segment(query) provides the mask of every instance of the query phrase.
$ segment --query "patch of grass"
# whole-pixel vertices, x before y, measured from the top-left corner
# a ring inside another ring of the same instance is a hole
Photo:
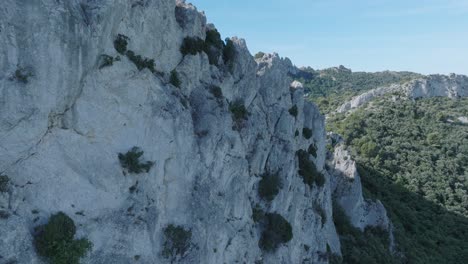
[[[118,154],[118,156],[120,163],[123,168],[128,170],[130,173],[134,173],[138,174],[144,172],[148,173],[154,164],[152,161],[140,162],[140,158],[143,154],[144,152],[140,150],[141,149],[137,147],[133,147],[132,149],[125,154],[121,153]]]
[[[174,86],[178,88],[180,88],[181,84],[181,82],[179,78],[178,74],[176,70],[172,70],[170,76],[170,83]]]
[[[190,250],[192,234],[191,230],[186,230],[182,227],[171,224],[164,228],[164,234],[165,240],[163,246],[162,256],[168,259],[174,260],[178,257],[184,257],[187,252]]]
[[[4,175],[0,175],[0,192],[7,192],[8,190],[9,182],[10,180],[8,176]]]
[[[262,179],[259,181],[258,192],[259,196],[263,199],[267,201],[272,201],[276,196],[279,192],[282,187],[282,184],[281,179],[278,172],[273,174],[268,172],[267,172],[262,175]]]
[[[83,238],[77,240],[73,238],[76,232],[76,227],[72,219],[62,212],[60,212],[51,216],[48,223],[42,226],[36,227],[36,234],[34,237],[34,245],[38,254],[48,259],[53,264],[79,264],[80,258],[84,257],[92,247],[92,243],[88,240]]]
[[[291,115],[295,117],[296,119],[298,114],[298,109],[296,105],[295,105],[288,110],[288,111],[290,114]]]
[[[310,128],[304,127],[302,132],[303,136],[305,139],[309,139],[313,136],[313,132]]]
[[[298,150],[296,153],[298,157],[299,167],[299,172],[298,170],[299,175],[303,178],[304,183],[312,187],[314,183],[319,187],[323,186],[325,182],[325,178],[322,173],[318,172],[316,167],[314,163],[309,159],[309,153],[306,151],[302,150]]]
[[[292,228],[288,221],[279,214],[275,213],[266,213],[264,219],[264,224],[263,229],[259,243],[259,247],[264,251],[269,252],[274,252],[281,244],[289,242],[293,237]]]

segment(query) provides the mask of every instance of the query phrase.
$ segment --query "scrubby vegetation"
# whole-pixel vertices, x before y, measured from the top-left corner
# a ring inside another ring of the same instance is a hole
[[[229,59],[233,60],[233,55],[230,54],[235,50],[231,43],[230,45],[226,45],[222,40],[219,32],[215,29],[206,31],[206,39],[204,40],[197,37],[186,37],[183,41],[180,50],[183,55],[195,55],[202,52],[206,53],[208,57],[210,65],[217,65],[222,54],[225,59],[224,55],[227,51]],[[227,64],[227,58],[223,61]],[[228,43],[228,38],[225,42]]]
[[[34,237],[34,245],[38,254],[48,259],[51,264],[78,264],[80,259],[85,256],[92,247],[92,243],[85,238],[79,239],[73,239],[76,232],[76,227],[72,219],[62,212],[60,212],[51,216],[48,223],[42,226],[36,227],[36,234]]]
[[[290,114],[291,115],[295,117],[296,118],[298,114],[298,109],[296,105],[295,105],[288,110],[288,111]]]
[[[178,258],[183,258],[188,252],[191,246],[192,233],[191,230],[186,230],[181,226],[176,226],[171,224],[163,229],[164,235],[164,241],[162,253],[162,256],[168,259],[175,260]]]
[[[140,55],[135,54],[135,52],[127,49],[129,39],[126,35],[119,34],[115,40],[114,41],[114,47],[118,53],[119,53],[126,56],[130,61],[134,63],[138,70],[142,70],[146,68],[150,70],[153,74],[157,72],[155,68],[155,63],[154,59],[145,58]]]
[[[325,182],[325,178],[323,174],[317,171],[317,169],[314,163],[310,160],[308,152],[304,150],[298,150],[296,153],[298,157],[299,169],[298,173],[303,179],[304,183],[312,187],[314,183],[319,187],[323,186]]]
[[[221,38],[220,33],[215,29],[211,30],[206,31],[206,37],[204,49],[205,52],[208,56],[210,64],[214,65],[218,65],[219,58],[221,57],[224,46],[225,45]]]
[[[8,191],[9,181],[10,181],[8,176],[4,175],[1,175],[0,173],[0,192],[6,192]]]
[[[369,259],[368,263],[413,263],[417,264],[446,263],[465,263],[468,255],[468,126],[457,121],[459,116],[468,116],[468,99],[453,100],[445,98],[422,99],[414,101],[406,100],[394,101],[385,97],[375,101],[371,106],[356,111],[348,116],[338,115],[331,117],[328,121],[329,130],[342,134],[357,164],[366,197],[382,201],[395,227],[394,232],[398,251],[404,257],[388,256],[384,254],[388,243],[379,236],[379,230],[366,230],[364,234],[347,230],[342,237],[344,258],[356,260],[345,263],[363,263],[362,259]]]
[[[313,132],[310,128],[304,127],[302,133],[302,134],[305,139],[309,139],[313,136]]]
[[[125,154],[121,153],[118,154],[118,156],[120,163],[123,168],[128,170],[128,172],[138,174],[144,172],[149,172],[151,168],[154,164],[155,163],[151,161],[141,162],[140,159],[144,153],[144,152],[140,150],[141,149],[137,147],[133,147],[132,149]]]
[[[104,67],[109,67],[113,65],[114,61],[120,61],[120,57],[118,56],[114,58],[114,57],[104,54],[100,56],[99,67],[99,69],[106,68]]]
[[[172,70],[171,72],[170,79],[170,83],[174,86],[180,88],[181,84],[181,82],[179,78],[178,74],[176,70]]]
[[[279,214],[275,213],[266,213],[262,219],[263,223],[263,229],[259,243],[259,247],[264,251],[269,252],[274,252],[281,244],[289,242],[293,237],[292,228],[288,221]]]
[[[261,208],[259,204],[256,204],[252,209],[252,218],[255,223],[257,223],[263,220],[265,216],[265,211]]]
[[[255,54],[254,58],[257,59],[263,58],[265,54],[264,52],[259,52]]]
[[[388,71],[372,73],[362,72],[354,72],[342,66],[338,67],[321,70],[315,70],[311,68],[306,68],[293,77],[300,81],[304,84],[304,88],[310,100],[314,101],[319,107],[322,113],[328,113],[335,110],[342,104],[347,101],[352,97],[369,90],[383,86],[394,84],[402,83],[421,76],[419,74],[408,72],[392,72]]]
[[[209,90],[212,95],[216,98],[219,99],[223,98],[223,95],[222,90],[219,86],[215,86],[213,85],[211,86],[210,86]]]
[[[281,179],[278,172],[276,173],[271,173],[267,172],[262,175],[262,179],[259,181],[258,192],[259,196],[263,199],[267,201],[272,201],[276,196],[279,192],[282,187],[282,184]]]
[[[228,65],[229,68],[232,72],[233,66],[233,62],[236,55],[236,51],[233,41],[228,38],[227,37],[225,41],[226,43],[226,44],[223,51],[223,60],[226,65]]]
[[[27,84],[29,81],[30,77],[34,76],[33,75],[32,70],[28,68],[18,67],[15,71],[13,75],[9,78],[9,80],[14,81],[21,82],[19,83]]]
[[[183,41],[180,51],[184,56],[187,55],[195,55],[204,51],[205,43],[202,39],[193,37],[185,37]]]
[[[315,144],[311,143],[313,144],[310,144],[308,149],[308,153],[314,157],[315,158],[317,158],[317,146],[316,148]]]
[[[238,130],[242,128],[243,124],[248,118],[249,113],[245,107],[243,102],[241,100],[237,100],[235,101],[230,103],[229,108],[234,124],[234,128]]]
[[[119,54],[125,55],[125,52],[126,54],[129,39],[127,36],[120,34],[118,34],[118,35],[114,41],[114,47]]]

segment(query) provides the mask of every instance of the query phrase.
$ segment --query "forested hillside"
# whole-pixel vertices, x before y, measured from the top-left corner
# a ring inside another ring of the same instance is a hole
[[[343,66],[319,70],[315,70],[311,68],[302,68],[295,78],[303,83],[309,99],[314,102],[319,106],[323,113],[328,113],[334,110],[343,103],[352,97],[372,89],[392,84],[402,83],[420,77],[420,74],[409,72],[398,72],[388,71],[372,73],[364,72],[353,72],[349,69]]]
[[[378,199],[383,202],[394,225],[397,250],[392,259],[386,259],[384,263],[465,263],[468,258],[468,124],[464,123],[468,113],[468,99],[453,100],[446,98],[435,98],[416,100],[395,99],[388,96],[377,100],[365,107],[350,114],[332,115],[327,121],[328,131],[337,132],[343,136],[357,163],[362,180],[366,198]],[[345,263],[373,263],[372,259],[383,260],[386,255],[376,249],[375,232],[370,234],[359,234],[352,236],[345,236],[341,233]],[[365,250],[372,251],[369,261],[362,260]],[[357,241],[361,243],[357,251],[353,246]],[[329,94],[327,100],[332,101],[337,98]],[[368,242],[363,237],[369,238]]]

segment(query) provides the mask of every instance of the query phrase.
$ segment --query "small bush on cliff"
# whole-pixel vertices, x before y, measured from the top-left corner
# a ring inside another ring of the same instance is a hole
[[[220,33],[215,29],[211,30],[206,31],[206,38],[204,48],[204,52],[208,55],[209,61],[209,63],[213,65],[217,65],[223,49],[224,47],[224,43],[221,38]]]
[[[85,256],[88,251],[92,248],[92,243],[86,239],[73,239],[76,231],[76,227],[72,219],[62,212],[56,214],[51,216],[48,223],[42,226],[36,227],[36,234],[34,238],[34,245],[38,254],[41,256],[45,257],[53,264],[78,264],[80,259]]]
[[[256,204],[255,207],[252,208],[252,218],[255,223],[261,222],[264,219],[265,215],[265,211],[261,208],[259,204]]]
[[[303,130],[303,137],[306,139],[310,139],[312,137],[313,133],[311,129],[306,127],[304,127]]]
[[[176,87],[180,88],[181,84],[181,82],[179,78],[178,74],[176,70],[172,70],[171,72],[170,79],[170,83]]]
[[[276,173],[272,174],[268,172],[266,172],[266,173],[262,175],[262,179],[259,181],[258,192],[259,196],[263,199],[268,201],[272,201],[276,196],[279,192],[282,187],[281,177],[280,179],[279,173]]]
[[[269,252],[274,252],[281,244],[289,242],[293,237],[292,228],[288,221],[280,215],[276,213],[266,213],[264,219],[264,224],[263,229],[259,243],[259,247],[264,251]]]
[[[4,175],[0,175],[0,192],[7,192],[8,190],[9,181],[10,181],[8,176]]]
[[[248,119],[249,114],[242,101],[241,100],[237,100],[231,103],[230,104],[229,109],[231,112],[232,118],[235,124],[234,129],[238,129],[242,128],[243,124],[244,121]]]
[[[127,51],[127,47],[129,38],[127,36],[120,34],[119,33],[117,37],[114,41],[114,47],[119,54],[125,55],[126,51]]]
[[[195,55],[199,53],[204,51],[205,43],[202,39],[198,38],[186,37],[183,41],[182,45],[180,49],[181,52],[184,56],[189,54],[191,55]]]
[[[135,65],[140,71],[146,68],[150,70],[153,73],[157,72],[156,71],[155,67],[155,63],[154,59],[145,58],[139,55],[137,55],[132,51],[130,50],[126,52],[126,56],[128,57],[130,61],[132,61]]]
[[[106,54],[104,54],[100,56],[99,63],[99,69],[106,68],[104,67],[109,67],[113,65],[114,61],[119,61],[120,59],[120,57],[118,56],[115,58]]]
[[[266,54],[263,52],[260,52],[256,53],[254,57],[256,58],[254,59],[258,59],[263,58],[263,56]]]
[[[300,150],[296,152],[296,153],[298,157],[299,167],[299,172],[298,170],[299,175],[303,178],[304,183],[312,187],[314,183],[318,185],[319,187],[324,185],[325,181],[324,175],[317,171],[317,169],[315,165],[309,158],[309,153],[304,150]]]
[[[144,152],[142,151],[137,147],[133,147],[132,149],[125,154],[121,153],[118,154],[118,156],[120,163],[123,168],[128,170],[131,173],[136,173],[136,174],[144,172],[149,172],[151,168],[154,164],[155,163],[151,161],[141,162],[140,159]]]
[[[28,68],[18,67],[14,73],[9,79],[11,81],[16,81],[21,83],[26,84],[29,82],[29,78],[33,76],[33,74],[31,70],[31,68]]]
[[[317,146],[316,148],[315,144],[310,144],[308,149],[308,153],[314,157],[315,158],[317,158]]]
[[[295,105],[289,109],[290,116],[291,115],[295,117],[297,117],[298,113],[298,109],[296,105]]]
[[[219,99],[223,98],[223,95],[222,90],[219,86],[215,86],[213,85],[211,86],[210,86],[209,90],[212,95],[216,98]]]
[[[186,230],[182,227],[171,224],[164,228],[164,238],[165,238],[163,246],[162,255],[164,258],[175,260],[178,256],[183,258],[190,248],[191,244],[192,233],[191,230]]]

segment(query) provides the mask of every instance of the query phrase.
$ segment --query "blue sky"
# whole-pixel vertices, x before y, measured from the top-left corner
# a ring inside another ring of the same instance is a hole
[[[259,51],[277,52],[284,57],[288,57],[298,66],[310,66],[314,68],[322,68],[343,65],[356,71],[408,70],[427,74],[432,73],[449,73],[468,74],[468,0],[289,0],[187,0],[195,5],[200,11],[205,11],[209,22],[214,23],[224,37],[237,36],[246,39],[250,51],[254,54]]]

